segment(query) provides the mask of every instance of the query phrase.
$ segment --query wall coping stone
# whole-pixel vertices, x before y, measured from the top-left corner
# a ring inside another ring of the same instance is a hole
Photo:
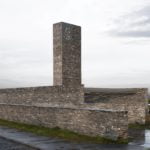
[[[53,106],[43,106],[31,105],[33,106],[29,105],[17,104],[12,104],[0,103],[0,105],[12,106],[16,106],[29,107],[45,108],[49,108],[64,109],[79,110],[85,110],[94,111],[103,112],[107,112],[112,113],[112,112],[116,113],[114,112],[119,113],[123,113],[127,114],[129,112],[125,110],[119,110],[105,109],[91,108],[87,107],[85,108],[71,107],[65,107],[55,106],[57,105]]]

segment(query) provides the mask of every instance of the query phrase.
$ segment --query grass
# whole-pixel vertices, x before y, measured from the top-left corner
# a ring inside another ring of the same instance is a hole
[[[41,126],[32,125],[21,123],[14,122],[12,121],[8,121],[0,119],[0,125],[2,126],[6,126],[12,128],[18,129],[19,130],[33,133],[37,135],[52,137],[55,137],[71,141],[78,142],[83,142],[94,143],[98,143],[111,144],[109,143],[118,144],[127,144],[128,142],[128,138],[127,140],[119,138],[119,139],[115,141],[113,140],[102,137],[96,136],[98,137],[92,137],[84,135],[79,134],[68,130],[61,129],[57,127],[53,128],[49,128]]]

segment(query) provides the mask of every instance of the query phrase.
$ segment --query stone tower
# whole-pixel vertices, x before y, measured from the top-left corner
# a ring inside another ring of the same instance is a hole
[[[53,78],[53,84],[55,85],[74,86],[80,86],[81,84],[81,27],[79,26],[74,25],[62,22],[61,22],[53,25],[53,67],[54,71]]]

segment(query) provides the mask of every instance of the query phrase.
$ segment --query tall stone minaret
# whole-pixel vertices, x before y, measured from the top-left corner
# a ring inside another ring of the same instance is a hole
[[[81,84],[81,27],[79,26],[74,25],[62,22],[61,22],[53,25],[53,68],[54,66],[53,83],[55,85],[74,86],[80,86]]]

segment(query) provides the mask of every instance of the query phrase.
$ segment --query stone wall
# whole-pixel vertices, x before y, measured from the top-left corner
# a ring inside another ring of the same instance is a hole
[[[148,111],[147,105],[148,107],[148,98],[147,100],[148,93],[147,89],[122,89],[123,91],[104,89],[89,89],[85,88],[85,90],[82,86],[76,87],[53,86],[49,86],[47,87],[37,87],[27,88],[5,89],[1,89],[0,92],[0,103],[13,104],[29,105],[46,106],[61,106],[59,107],[71,106],[75,105],[74,108],[85,108],[100,109],[123,110],[128,111],[128,115],[129,123],[136,123],[145,124],[145,120],[147,109]]]
[[[6,120],[18,122],[30,124],[41,125],[47,127],[53,128],[54,127],[59,127],[63,129],[67,129],[72,131],[91,136],[100,136],[110,138],[115,140],[120,137],[125,139],[127,138],[128,122],[127,112],[125,111],[118,111],[102,110],[96,109],[98,110],[86,109],[65,108],[55,107],[40,107],[34,106],[20,105],[16,105],[0,104],[0,118],[2,119],[6,119]]]
[[[83,87],[81,86],[72,87],[56,86],[49,86],[45,87],[36,87],[24,88],[0,89],[0,103],[15,104],[20,104],[35,105],[39,103],[45,103],[50,104],[48,103],[55,104],[79,104],[84,102],[84,94]]]
[[[148,110],[146,116],[146,124],[150,124],[150,104],[148,104]]]
[[[87,107],[90,107],[102,109],[107,109],[124,110],[128,111],[128,119],[130,124],[136,123],[145,124],[146,113],[148,109],[148,89],[107,89],[98,89],[86,88],[85,91],[85,102]],[[83,107],[85,107],[84,105]]]

